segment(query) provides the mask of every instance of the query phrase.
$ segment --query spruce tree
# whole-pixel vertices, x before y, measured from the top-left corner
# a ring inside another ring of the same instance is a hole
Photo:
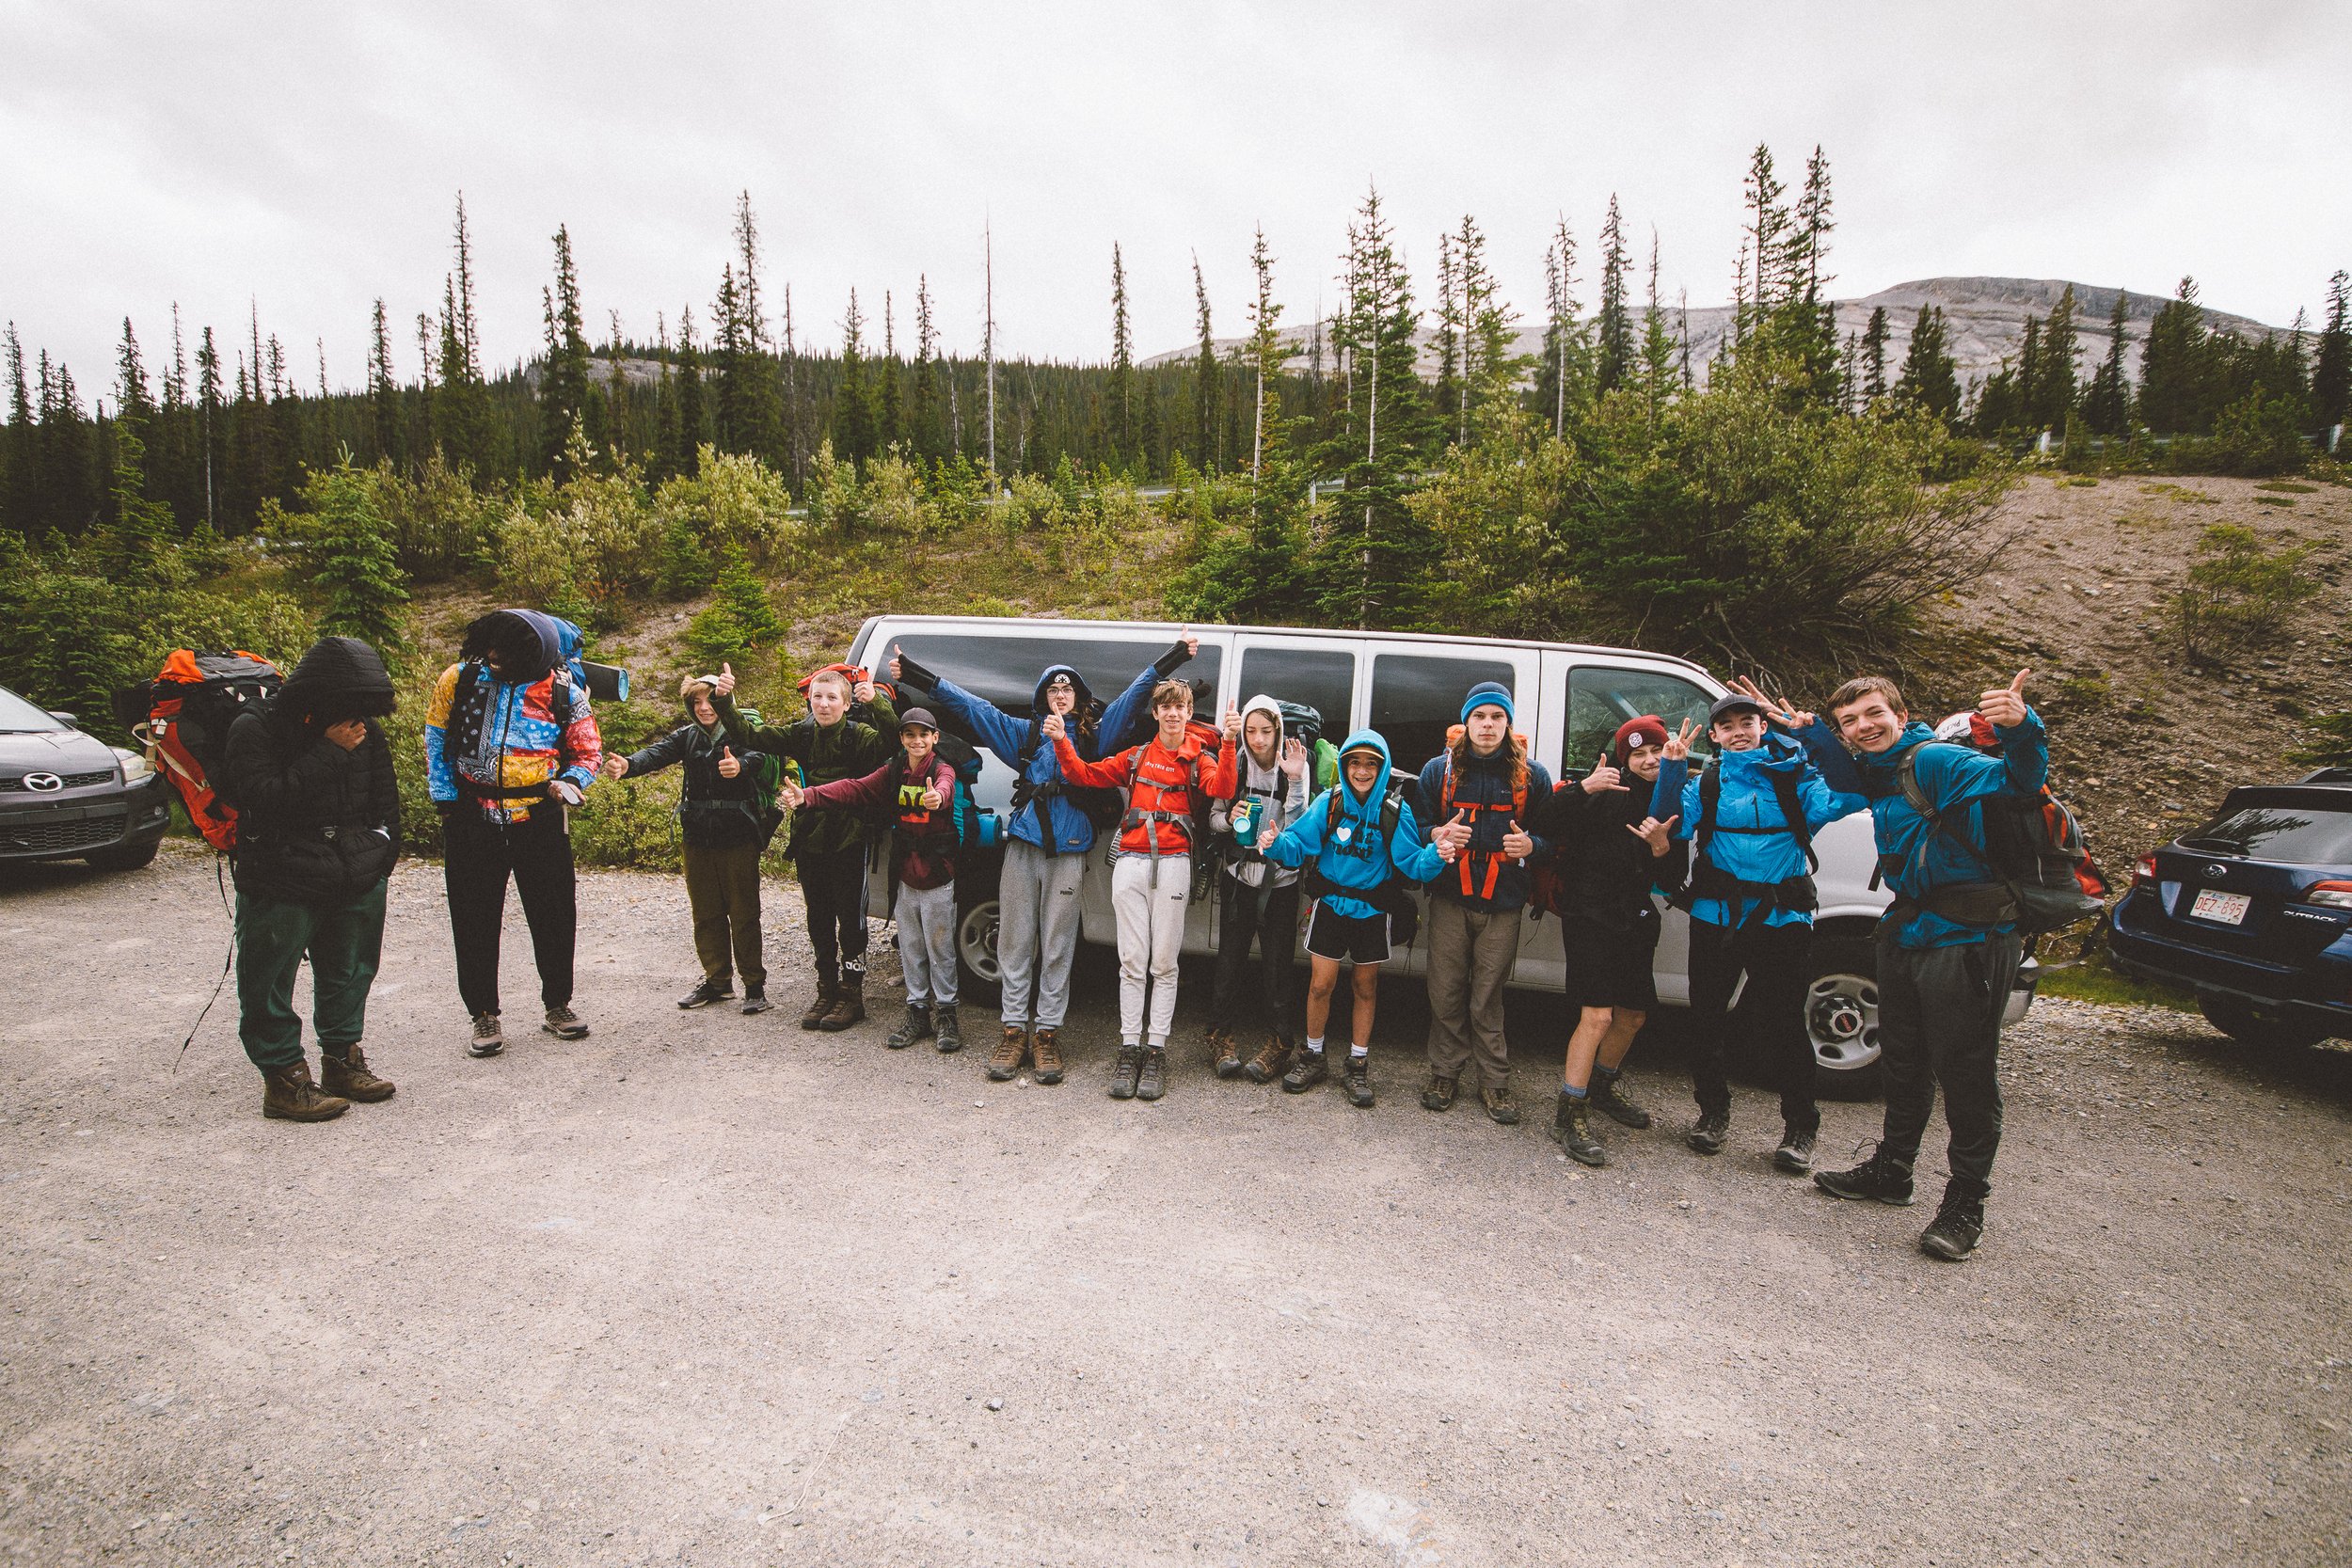
[[[1897,401],[1921,409],[1950,425],[1958,420],[1961,399],[1955,362],[1947,348],[1947,328],[1941,309],[1921,305],[1907,347],[1904,362],[1893,393]]]
[[[2311,397],[2314,422],[2324,443],[2328,432],[2345,421],[2348,403],[2352,403],[2352,276],[2340,269],[2329,278],[2327,318],[2320,334],[2311,377]]]
[[[740,383],[733,389],[733,427],[739,450],[780,467],[784,460],[782,404],[775,361],[763,308],[759,273],[760,254],[756,221],[746,189],[739,195],[734,229],[736,245],[735,283],[737,312],[737,357],[732,371]],[[730,395],[723,388],[723,403]]]
[[[1575,242],[1564,216],[1559,219],[1546,257],[1547,326],[1534,390],[1535,410],[1558,438],[1565,436],[1571,414],[1581,410],[1589,390],[1591,351],[1586,325],[1581,318],[1581,306],[1575,295]]]
[[[208,532],[218,534],[217,486],[226,466],[227,416],[220,359],[210,325],[201,329],[196,359],[198,383],[196,407],[203,487],[202,525]]]
[[[2210,420],[2208,389],[2205,384],[2210,356],[2197,287],[2192,277],[2184,277],[2174,297],[2160,308],[2150,325],[2143,354],[2137,400],[2141,423],[2159,434],[2201,434]]]
[[[2084,422],[2092,433],[2109,436],[2128,436],[2131,422],[2129,371],[2124,358],[2130,340],[2128,328],[2128,293],[2119,290],[2110,316],[2108,351],[2086,390],[2081,406]]]
[[[697,472],[700,448],[711,439],[700,350],[695,342],[691,303],[681,308],[676,372],[676,389],[679,435],[679,472]]]
[[[372,442],[371,460],[402,465],[405,455],[399,390],[390,357],[385,304],[380,297],[375,300],[373,312],[368,377]]]
[[[1660,246],[1653,230],[1642,342],[1634,384],[1653,426],[1678,388],[1675,339],[1667,327],[1660,295]]]
[[[554,289],[542,291],[546,354],[539,388],[541,458],[557,483],[575,477],[571,470],[574,433],[583,425],[589,401],[591,356],[584,336],[579,285],[566,227],[560,225],[553,237],[556,263]]]
[[[314,589],[326,596],[319,627],[324,634],[354,636],[387,653],[404,644],[404,616],[409,594],[391,543],[389,526],[375,503],[373,483],[368,471],[353,467],[346,450],[334,467],[315,475],[304,489],[308,510],[298,524],[305,546],[304,569]]]
[[[2028,423],[2035,428],[2062,434],[2075,404],[2077,343],[2076,299],[2072,283],[2066,284],[2047,321],[2042,325],[2039,361],[2029,384]]]
[[[1863,395],[1867,402],[1874,404],[1887,396],[1886,367],[1886,347],[1890,337],[1884,307],[1875,307],[1872,311],[1860,342]]]
[[[1752,259],[1754,273],[1751,307],[1758,322],[1769,319],[1798,293],[1802,278],[1791,277],[1793,264],[1803,257],[1802,245],[1791,245],[1795,223],[1784,201],[1785,186],[1777,180],[1770,147],[1760,141],[1754,150],[1743,188],[1747,210],[1745,235],[1747,255]]]
[[[878,393],[875,401],[876,420],[875,439],[878,452],[887,452],[903,440],[903,412],[899,365],[895,349],[894,308],[891,291],[885,290],[883,354],[876,368]]]
[[[862,342],[863,319],[855,290],[851,289],[846,320],[838,387],[835,396],[831,433],[836,453],[845,461],[861,464],[875,455],[875,418]]]
[[[0,338],[5,344],[6,370],[8,385],[8,406],[7,429],[0,431],[0,527],[28,537],[34,534],[40,499],[36,463],[37,430],[21,342],[14,321],[9,321]]]
[[[1112,356],[1105,395],[1105,424],[1110,450],[1106,457],[1111,467],[1125,467],[1133,464],[1136,454],[1135,379],[1128,300],[1120,246],[1114,243],[1112,269]]]
[[[1625,245],[1618,198],[1613,192],[1600,237],[1603,258],[1600,305],[1596,320],[1594,385],[1597,394],[1604,395],[1623,385],[1631,370],[1635,350],[1625,280],[1629,260]]]
[[[1464,315],[1460,301],[1460,285],[1453,235],[1441,233],[1438,240],[1437,327],[1434,340],[1438,358],[1438,370],[1432,404],[1450,439],[1459,442],[1467,439],[1467,401],[1463,390],[1462,359],[1464,341]]]
[[[1204,474],[1216,471],[1217,422],[1220,389],[1210,304],[1206,292],[1204,277],[1196,253],[1193,259],[1196,291],[1199,347],[1194,369],[1193,399],[1194,416],[1193,460],[1196,467]]]
[[[945,454],[946,445],[942,437],[938,378],[942,370],[937,355],[936,333],[926,275],[919,275],[916,311],[917,349],[908,406],[909,441],[916,456],[934,463]]]

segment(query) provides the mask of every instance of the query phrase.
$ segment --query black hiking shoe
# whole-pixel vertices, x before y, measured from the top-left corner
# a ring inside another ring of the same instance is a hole
[[[1368,1054],[1359,1055],[1350,1053],[1343,1075],[1343,1089],[1351,1104],[1359,1108],[1371,1108],[1375,1102],[1374,1091],[1369,1082],[1368,1068]]]
[[[1144,1056],[1143,1048],[1138,1044],[1122,1044],[1119,1049],[1115,1062],[1114,1074],[1109,1092],[1115,1100],[1128,1100],[1136,1097]]]
[[[927,1005],[910,1004],[904,1021],[885,1039],[886,1048],[894,1051],[906,1049],[920,1040],[932,1037],[934,1031],[932,1009]]]
[[[1686,1138],[1687,1146],[1696,1152],[1710,1156],[1720,1152],[1727,1137],[1729,1119],[1727,1112],[1704,1112]]]
[[[1604,1167],[1610,1163],[1606,1150],[1591,1133],[1588,1100],[1563,1093],[1559,1096],[1554,1124],[1549,1133],[1569,1157],[1588,1166]]]
[[[1613,1075],[1604,1080],[1597,1073],[1589,1094],[1590,1107],[1630,1129],[1643,1130],[1652,1126],[1653,1117],[1647,1110],[1631,1101],[1623,1095]]]
[[[1962,1194],[1948,1186],[1935,1217],[1920,1235],[1920,1247],[1930,1255],[1954,1261],[1964,1259],[1978,1247],[1984,1228],[1983,1200]]]
[[[963,1049],[956,1006],[941,1005],[935,1008],[934,1016],[936,1049],[941,1053],[955,1053]]]
[[[1862,1164],[1845,1171],[1819,1171],[1814,1174],[1815,1184],[1826,1193],[1843,1199],[1875,1201],[1892,1206],[1910,1206],[1915,1202],[1912,1166],[1887,1154],[1881,1143]]]
[[[1457,1079],[1433,1071],[1428,1084],[1421,1094],[1420,1102],[1425,1110],[1441,1113],[1450,1109],[1457,1095]]]
[[[1795,1175],[1804,1175],[1811,1169],[1817,1133],[1811,1130],[1785,1129],[1784,1138],[1772,1155],[1772,1163],[1779,1171]]]
[[[706,979],[677,1002],[678,1008],[687,1010],[699,1009],[717,1002],[732,999],[734,993],[731,982],[723,985]]]
[[[1328,1075],[1327,1052],[1307,1050],[1301,1052],[1297,1060],[1281,1078],[1281,1086],[1285,1093],[1297,1094],[1306,1092],[1326,1081]]]
[[[747,1016],[761,1014],[770,1009],[771,1006],[764,991],[764,987],[749,986],[745,991],[740,1012]]]
[[[1144,1057],[1135,1091],[1136,1098],[1148,1101],[1159,1100],[1164,1092],[1165,1047],[1154,1046],[1148,1049]]]

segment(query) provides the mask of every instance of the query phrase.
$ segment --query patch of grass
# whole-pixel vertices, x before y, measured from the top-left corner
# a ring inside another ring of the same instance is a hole
[[[2258,483],[2255,486],[2257,490],[2292,494],[2311,494],[2318,492],[2317,485],[2294,481],[2274,480]]]
[[[2194,994],[2187,989],[2144,983],[2113,968],[2103,952],[2081,964],[2064,969],[2044,969],[2039,984],[2038,994],[2108,1006],[2150,1006],[2191,1013],[2198,1011]]]
[[[2143,484],[2140,488],[2143,494],[2187,504],[2218,505],[2218,499],[2176,483],[2167,482]]]
[[[2253,497],[2255,503],[2279,507],[2292,507],[2296,503],[2291,499],[2286,497],[2264,495]]]
[[[2066,486],[2086,488],[2096,487],[2100,481],[2094,476],[2077,476],[2065,479],[2061,483]]]

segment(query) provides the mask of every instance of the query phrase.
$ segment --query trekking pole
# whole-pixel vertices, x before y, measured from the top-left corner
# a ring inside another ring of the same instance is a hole
[[[236,940],[232,911],[228,901],[225,886],[224,857],[216,856],[216,882],[225,912],[230,919],[229,945],[221,974],[210,997],[185,1037],[170,1069],[170,1075],[176,1076],[177,1069],[212,1007],[216,1003],[233,966],[236,950]]]

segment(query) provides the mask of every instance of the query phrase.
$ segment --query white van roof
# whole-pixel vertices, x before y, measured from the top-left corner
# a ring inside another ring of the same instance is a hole
[[[1368,639],[1453,647],[1480,646],[1513,649],[1547,649],[1580,654],[1616,656],[1676,665],[1706,676],[1705,666],[1678,656],[1620,646],[1437,634],[1238,624],[1093,620],[1046,616],[1008,617],[958,615],[892,614],[868,616],[861,625],[850,649],[853,655],[865,647],[878,624],[885,620],[947,629],[1052,628],[1163,634],[1171,641],[1183,631],[1275,635],[1354,641]]]

